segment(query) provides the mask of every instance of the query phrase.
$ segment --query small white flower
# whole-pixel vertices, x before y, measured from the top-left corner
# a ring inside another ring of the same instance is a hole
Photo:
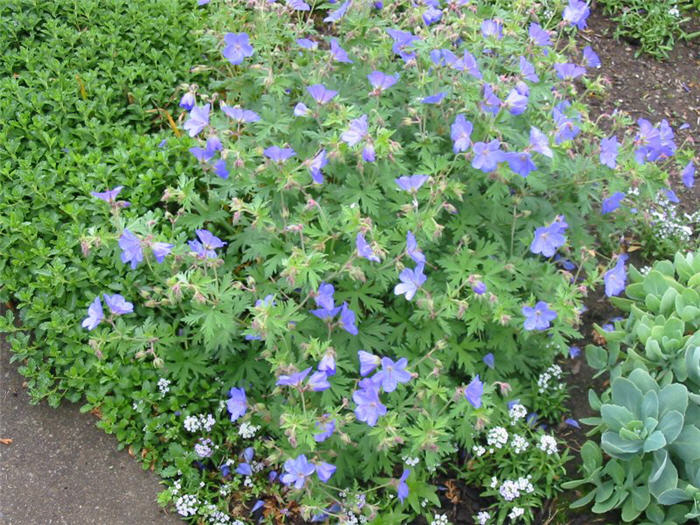
[[[486,449],[482,446],[478,445],[474,447],[473,452],[475,456],[479,457],[485,454],[486,453]]]
[[[486,525],[490,519],[491,517],[490,513],[486,511],[482,511],[477,514],[476,519],[478,523],[478,525]]]
[[[196,496],[188,494],[186,494],[176,499],[175,505],[177,512],[182,516],[186,517],[195,515],[197,511],[197,508],[200,502]]]
[[[195,432],[201,429],[201,424],[199,418],[196,416],[187,416],[184,421],[184,427],[187,431],[191,432]]]
[[[446,514],[436,514],[431,522],[431,525],[448,525],[449,523],[448,519]]]
[[[491,479],[490,488],[495,488],[497,487],[499,483],[497,478],[494,475]]]
[[[541,435],[539,444],[538,448],[544,452],[549,455],[556,454],[557,452],[557,443],[555,438],[551,436],[547,435]]]
[[[160,378],[158,381],[157,385],[160,392],[162,396],[163,396],[169,392],[170,388],[171,381],[165,378]]]
[[[520,507],[513,507],[511,511],[508,516],[511,520],[515,521],[518,518],[524,514],[524,509]]]
[[[525,418],[527,414],[527,410],[524,405],[520,404],[521,403],[516,403],[511,407],[509,411],[509,415],[511,419],[511,424],[515,424],[519,420]]]
[[[493,446],[500,449],[508,442],[508,433],[506,429],[502,427],[496,427],[489,430],[487,434],[487,442],[489,446]]]
[[[517,455],[527,450],[529,443],[526,438],[520,435],[516,434],[512,436],[511,445],[513,450]]]

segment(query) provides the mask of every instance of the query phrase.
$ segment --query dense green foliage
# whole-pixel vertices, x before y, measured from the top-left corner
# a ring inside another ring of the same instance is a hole
[[[692,16],[698,16],[700,9],[700,2],[696,0],[599,0],[599,4],[617,25],[614,34],[616,38],[622,38],[639,44],[637,55],[645,53],[660,59],[666,58],[678,40],[697,38],[699,33],[687,33],[685,29]]]
[[[13,302],[20,311],[24,331],[9,339],[18,358],[29,358],[22,371],[28,378],[33,398],[47,397],[55,405],[65,393],[74,401],[94,385],[84,379],[94,357],[85,348],[84,334],[80,328],[81,305],[95,288],[116,279],[113,254],[85,257],[96,245],[95,233],[108,218],[88,194],[119,183],[129,186],[133,207],[157,208],[162,189],[192,162],[182,154],[186,144],[172,141],[166,148],[158,148],[159,141],[173,133],[151,134],[169,125],[160,108],[177,118],[177,84],[189,75],[189,69],[203,59],[200,45],[191,33],[199,18],[192,9],[182,10],[179,1],[163,0],[145,3],[122,0],[50,1],[4,1],[0,7],[0,24],[4,30],[0,43],[0,122],[0,254],[0,300]]]
[[[618,298],[613,301],[630,314],[613,332],[604,333],[608,341],[607,349],[595,346],[587,347],[587,360],[595,368],[610,373],[612,387],[600,397],[592,391],[588,392],[591,406],[602,415],[583,422],[597,426],[591,433],[601,432],[600,447],[611,458],[604,461],[597,443],[588,441],[582,449],[584,479],[565,484],[569,489],[590,482],[595,488],[573,505],[580,506],[594,501],[593,511],[603,513],[614,508],[621,508],[624,522],[634,522],[644,512],[648,523],[682,523],[700,517],[700,330],[700,253],[683,255],[678,253],[673,261],[660,261],[644,276],[631,267],[629,274],[631,282],[625,291],[629,299]]]

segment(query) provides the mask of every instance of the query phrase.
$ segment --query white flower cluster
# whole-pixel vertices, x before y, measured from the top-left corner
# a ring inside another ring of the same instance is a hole
[[[537,382],[538,390],[539,393],[544,393],[551,390],[563,390],[565,386],[561,381],[562,374],[562,370],[559,365],[553,364],[549,368],[539,375]]]
[[[557,452],[557,444],[556,439],[552,436],[546,435],[542,435],[539,443],[538,448],[544,452],[549,455],[556,454]]]
[[[499,488],[499,492],[502,498],[507,501],[512,501],[517,498],[523,493],[531,493],[535,490],[530,480],[530,476],[525,478],[521,477],[516,480],[505,480]]]
[[[678,17],[680,16],[680,12],[678,8],[675,5],[671,8],[670,8],[668,12],[669,14],[670,15],[674,17]]]
[[[673,238],[683,242],[689,242],[693,235],[693,228],[689,225],[700,221],[700,211],[693,214],[677,212],[677,206],[666,199],[662,197],[657,202],[659,206],[650,209],[650,216],[652,224],[654,227],[655,236],[663,238]]]
[[[195,515],[200,502],[196,496],[189,494],[185,494],[177,499],[175,506],[178,513],[182,516],[186,517]]]
[[[448,525],[449,523],[448,519],[446,514],[436,514],[431,522],[431,525]]]
[[[490,519],[491,517],[490,513],[486,511],[482,511],[477,514],[476,518],[478,525],[486,525]]]
[[[169,392],[170,388],[171,381],[165,378],[160,378],[157,383],[158,388],[160,392],[163,396]]]
[[[521,517],[524,513],[524,508],[520,507],[513,507],[510,512],[508,516],[514,522],[517,518]]]
[[[487,434],[487,442],[489,446],[494,446],[499,449],[506,445],[508,441],[508,433],[506,429],[502,427],[495,427],[489,430]]]
[[[245,439],[249,439],[254,437],[256,433],[260,430],[260,426],[253,425],[247,422],[243,422],[239,428],[238,434]]]
[[[514,434],[511,440],[511,445],[512,449],[515,454],[519,454],[527,450],[529,446],[529,443],[525,437],[517,434]]]
[[[473,452],[476,457],[479,457],[485,454],[487,452],[486,451],[485,447],[478,445],[474,447]]]
[[[349,510],[346,516],[348,516],[340,523],[344,523],[350,525],[365,524],[368,522],[368,518],[364,515],[360,515],[359,517]]]
[[[208,503],[203,506],[203,509],[199,509],[203,514],[207,516],[208,523],[212,525],[228,525],[230,522],[230,517],[226,513],[221,511],[217,509],[215,505]]]
[[[213,442],[209,439],[200,439],[198,443],[194,445],[194,449],[196,454],[200,457],[204,458],[205,457],[210,457],[213,453]]]
[[[192,432],[196,432],[203,429],[208,432],[212,429],[216,421],[212,414],[207,414],[205,417],[203,414],[197,415],[187,416],[184,421],[184,427],[187,431]]]
[[[419,458],[415,457],[413,457],[403,456],[402,459],[406,465],[412,467],[418,464],[419,462]]]
[[[519,420],[525,418],[527,414],[527,410],[524,405],[519,403],[515,403],[509,410],[509,415],[511,419],[511,424],[515,424]]]

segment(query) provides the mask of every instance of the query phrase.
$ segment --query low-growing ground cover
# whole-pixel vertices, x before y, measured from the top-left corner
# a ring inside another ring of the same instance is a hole
[[[589,118],[579,95],[598,91],[594,55],[567,38],[587,17],[585,5],[575,2],[545,16],[512,5],[376,5],[364,2],[308,7],[303,2],[234,4],[212,3],[204,44],[212,77],[181,100],[190,111],[182,129],[202,142],[169,140],[164,152],[182,164],[171,168],[169,187],[146,187],[142,201],[122,173],[111,173],[100,187],[84,188],[85,203],[103,218],[74,247],[74,255],[95,278],[88,284],[68,281],[74,337],[83,337],[82,360],[46,352],[43,367],[72,362],[62,386],[72,396],[87,395],[86,409],[101,414],[101,427],[114,433],[149,465],[158,466],[170,486],[161,499],[194,522],[224,523],[249,519],[370,521],[378,523],[447,522],[444,508],[463,482],[480,494],[471,522],[542,521],[541,506],[560,492],[567,452],[546,427],[576,425],[564,410],[561,371],[552,361],[574,355],[585,295],[604,279],[608,297],[624,291],[626,262],[616,239],[629,232],[629,220],[665,187],[668,168],[687,169],[690,154],[677,151],[669,125],[619,119],[605,134]],[[27,337],[18,335],[14,347],[31,377],[37,349],[22,349]],[[45,326],[24,315],[24,326],[43,339]]]

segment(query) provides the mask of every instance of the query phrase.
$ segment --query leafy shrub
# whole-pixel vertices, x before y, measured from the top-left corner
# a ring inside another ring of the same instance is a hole
[[[700,400],[700,294],[700,253],[677,254],[673,262],[660,260],[645,276],[631,267],[629,273],[631,282],[625,290],[629,299],[615,298],[613,302],[630,313],[618,330],[606,334],[608,349],[593,346],[587,347],[587,360],[596,368],[609,371],[612,378],[610,392],[603,393],[602,400],[591,390],[589,397],[593,408],[600,411],[602,416],[583,421],[597,426],[592,432],[602,432],[600,446],[612,459],[604,462],[597,444],[589,440],[582,449],[584,479],[566,484],[569,489],[584,483],[594,483],[595,489],[573,504],[578,507],[594,500],[593,512],[606,512],[614,508],[622,508],[622,521],[633,522],[644,511],[650,523],[682,523],[700,516]],[[626,489],[612,491],[611,487],[623,485]]]
[[[684,16],[697,11],[700,6],[696,0],[599,0],[606,14],[612,16],[612,20],[617,24],[614,35],[617,38],[623,38],[641,44],[635,55],[646,53],[660,59],[668,57],[668,53],[673,49],[676,40],[683,39],[691,39],[697,37],[697,33],[689,34],[685,32],[683,24],[691,20],[691,16]]]
[[[181,155],[187,145],[172,142],[165,148],[157,147],[163,137],[146,134],[168,124],[159,108],[175,115],[174,91],[191,66],[202,58],[200,43],[187,32],[195,28],[199,17],[169,1],[137,3],[124,0],[92,1],[3,2],[0,11],[3,37],[0,41],[0,118],[3,123],[0,133],[0,253],[0,301],[13,301],[20,313],[22,331],[9,338],[17,359],[26,360],[21,370],[28,380],[33,399],[47,398],[55,406],[64,394],[75,401],[93,384],[87,379],[95,358],[86,349],[79,308],[90,288],[117,282],[120,272],[110,255],[93,256],[108,218],[88,193],[118,182],[129,187],[133,209],[156,209],[163,188],[192,162]],[[5,331],[14,330],[7,321]]]
[[[527,10],[454,2],[443,10],[388,1],[381,9],[361,1],[334,6],[324,24],[319,13],[330,6],[319,3],[304,13],[302,2],[260,2],[221,3],[201,41],[213,55],[198,71],[209,70],[211,78],[182,102],[192,108],[182,128],[201,142],[184,139],[161,150],[143,128],[129,129],[124,149],[114,147],[114,178],[108,154],[98,182],[72,171],[71,189],[57,193],[58,179],[21,173],[23,186],[4,211],[25,234],[3,237],[4,253],[22,252],[27,259],[1,261],[9,283],[2,292],[16,301],[24,326],[14,329],[10,314],[3,323],[36,397],[86,394],[84,408],[101,415],[100,427],[113,433],[149,466],[158,466],[170,485],[160,498],[190,520],[219,523],[247,517],[249,509],[273,519],[337,519],[398,523],[430,515],[439,502],[436,475],[455,474],[448,466],[458,451],[471,451],[479,436],[474,429],[498,423],[508,388],[525,399],[536,395],[529,387],[576,336],[583,296],[600,279],[599,241],[625,226],[612,201],[614,192],[632,186],[654,195],[667,180],[660,161],[674,155],[673,133],[665,122],[605,140],[576,97],[587,82],[578,52],[569,61],[555,49],[576,50],[537,25]],[[47,220],[29,213],[25,195],[46,188]],[[557,491],[558,456],[536,490],[541,499]],[[62,213],[76,218],[71,229],[45,231]],[[580,4],[565,12],[565,26],[583,23]],[[555,400],[540,405],[551,418],[560,417]],[[50,260],[51,268],[37,267],[36,261]]]

